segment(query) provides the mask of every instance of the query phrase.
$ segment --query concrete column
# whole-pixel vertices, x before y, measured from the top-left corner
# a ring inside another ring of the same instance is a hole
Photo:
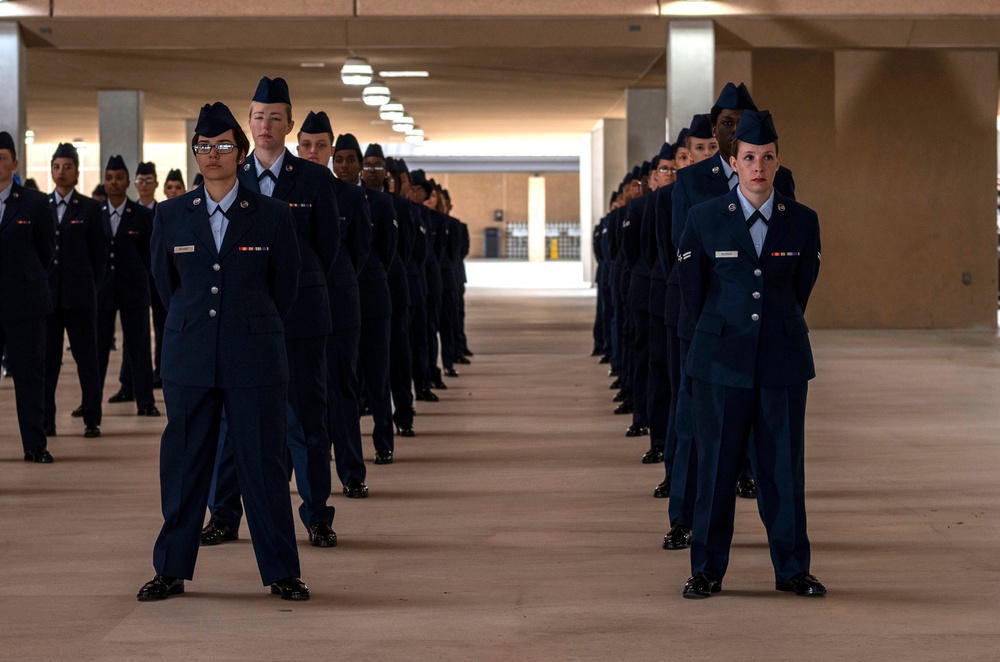
[[[666,91],[662,89],[640,89],[630,88],[626,90],[627,164],[631,166],[638,165],[658,153],[666,135],[665,121],[666,103]]]
[[[715,64],[715,45],[714,24],[709,20],[671,20],[668,29],[667,54],[667,131],[670,141],[675,140],[680,130],[686,126],[694,114],[708,112],[717,97],[714,78]]]
[[[603,119],[596,124],[589,137],[589,179],[584,179],[584,159],[581,157],[581,198],[587,196],[590,205],[581,204],[581,256],[584,268],[584,280],[592,282],[595,267],[591,247],[592,230],[607,211],[611,193],[617,188],[617,184],[625,173],[626,163],[626,121],[619,119]],[[589,206],[589,216],[584,212]]]
[[[545,234],[546,215],[545,194],[545,177],[536,175],[529,178],[528,185],[528,262],[544,262],[547,254],[547,240]]]
[[[28,164],[24,140],[26,126],[26,53],[18,22],[2,22],[0,26],[0,89],[4,90],[0,97],[0,130],[9,132],[14,141],[19,162],[19,174],[23,182]]]
[[[144,119],[144,92],[137,90],[99,90],[98,95],[100,154],[100,167],[103,178],[103,170],[110,156],[117,154],[122,156],[129,170],[130,175],[134,177],[136,168],[143,157]],[[137,194],[131,183],[127,194],[134,198]]]
[[[581,141],[579,180],[580,210],[579,218],[580,222],[581,249],[580,253],[584,280],[589,283],[593,282],[595,266],[591,239],[594,220],[593,195],[591,184],[593,177],[592,151],[593,135],[588,133]],[[998,144],[1000,144],[1000,132],[998,132]]]
[[[192,150],[187,148],[187,156],[186,160],[187,176],[185,183],[188,189],[192,188],[195,177],[200,174],[200,170]],[[188,146],[191,138],[194,134],[197,123],[197,119],[189,119],[185,121],[185,141]]]

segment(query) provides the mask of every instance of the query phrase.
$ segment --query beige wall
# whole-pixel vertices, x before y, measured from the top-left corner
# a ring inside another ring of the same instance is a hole
[[[427,173],[449,190],[454,207],[453,215],[469,225],[470,239],[470,257],[484,257],[484,229],[495,226],[503,231],[505,224],[494,222],[494,210],[503,209],[505,221],[528,221],[528,173]],[[579,173],[538,173],[546,178],[546,218],[550,221],[579,221]]]
[[[753,97],[759,108],[773,110],[781,144],[781,160],[795,173],[797,199],[818,211],[822,227],[823,257],[820,279],[807,315],[813,327],[874,328],[991,327],[996,325],[997,270],[996,239],[996,123],[998,58],[995,52],[909,50],[820,52],[762,50],[753,53]],[[963,284],[963,272],[971,275],[971,284]]]

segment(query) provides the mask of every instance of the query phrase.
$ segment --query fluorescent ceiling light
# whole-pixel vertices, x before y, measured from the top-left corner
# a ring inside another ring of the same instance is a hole
[[[324,62],[301,62],[299,67],[308,68],[323,68],[326,66]]]
[[[387,103],[391,100],[390,91],[383,81],[376,79],[371,82],[363,91],[362,95],[362,99],[365,104],[371,106],[381,106]]]
[[[347,85],[360,86],[367,85],[372,81],[373,70],[366,60],[359,58],[349,58],[342,67],[341,72],[341,78],[343,83]]]
[[[408,136],[412,136],[417,135],[424,136],[424,130],[418,127],[414,126],[406,132]]]
[[[425,139],[423,135],[407,135],[404,139],[407,143],[420,145],[424,143]]]
[[[380,107],[380,118],[384,120],[395,120],[404,116],[405,114],[405,110],[403,105],[397,101],[389,99],[391,100]]]
[[[404,116],[393,121],[392,127],[394,131],[401,132],[406,132],[413,128],[414,124],[413,118],[408,116]]]
[[[429,76],[429,71],[411,70],[398,70],[396,71],[380,71],[379,75],[384,78],[425,78]]]

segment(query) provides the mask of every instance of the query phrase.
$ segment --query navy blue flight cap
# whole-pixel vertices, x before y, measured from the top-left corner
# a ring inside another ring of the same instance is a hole
[[[404,159],[400,158],[396,160],[397,167],[399,173],[403,173],[410,174],[408,167]]]
[[[333,133],[328,115],[323,111],[316,113],[310,111],[303,122],[300,128],[300,132],[310,134]]]
[[[657,156],[659,160],[674,160],[674,150],[673,146],[668,142],[664,142]]]
[[[391,157],[385,157],[385,162],[386,172],[397,173],[399,168],[395,159]]]
[[[11,151],[16,159],[16,148],[11,134],[3,130],[0,134],[0,149],[5,149]]]
[[[103,184],[98,184],[94,189],[91,195],[92,197],[97,196],[106,196],[106,192],[105,188]]]
[[[747,88],[743,82],[738,87],[733,83],[729,81],[724,87],[715,103],[715,108],[734,110],[757,110]]]
[[[371,143],[369,145],[364,153],[364,158],[375,157],[385,160],[385,157],[382,149],[380,145],[376,143]]]
[[[417,169],[409,172],[412,185],[422,186],[425,181],[426,183],[426,177],[425,172],[421,169]]]
[[[640,177],[645,177],[649,175],[651,167],[651,163],[648,161],[644,161],[641,166],[640,171]]]
[[[640,165],[636,165],[629,174],[626,178],[626,184],[628,181],[641,179],[642,174]]]
[[[211,105],[207,104],[201,109],[194,133],[200,137],[209,138],[215,137],[229,130],[241,129],[240,125],[228,107],[220,101]]]
[[[709,139],[713,137],[710,114],[698,114],[693,117],[690,126],[688,137],[698,139]]]
[[[105,170],[110,171],[123,170],[128,172],[128,169],[121,155],[112,155],[108,161]]]
[[[204,182],[204,178],[202,174],[198,173],[195,177],[193,183],[194,186],[196,187],[200,186]]]
[[[252,101],[268,104],[277,103],[291,104],[288,86],[286,82],[283,78],[279,78],[271,79],[267,77],[263,77],[260,81],[253,97]]]
[[[175,181],[179,182],[183,185],[184,181],[180,169],[171,169],[168,173],[165,179],[165,182]]]
[[[155,163],[151,162],[140,162],[138,166],[137,165],[136,175],[153,175],[155,178],[156,174]]]
[[[337,139],[334,148],[334,152],[338,152],[346,150],[354,150],[357,154],[360,161],[363,158],[359,143],[353,134],[347,133],[343,133]]]
[[[685,127],[679,132],[677,140],[674,144],[674,151],[679,147],[686,147],[686,140],[690,133],[690,129],[687,127]]]
[[[614,203],[618,195],[617,191],[611,193],[609,205],[615,204]]]
[[[778,137],[770,111],[765,110],[761,111],[749,110],[744,112],[734,133],[734,139],[753,145],[766,145],[777,141]]]
[[[79,164],[79,155],[77,149],[70,143],[60,143],[57,147],[52,157],[53,159],[60,158],[68,158]]]

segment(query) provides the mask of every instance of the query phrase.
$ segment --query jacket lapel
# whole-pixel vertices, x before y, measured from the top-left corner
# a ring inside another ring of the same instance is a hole
[[[730,192],[727,178],[721,164],[721,154],[713,158],[714,164],[708,173],[709,181],[709,188],[715,195],[720,196],[725,195]]]
[[[255,160],[252,153],[245,158],[238,171],[238,177],[240,184],[255,193],[260,193],[260,190],[256,171]]]
[[[203,186],[198,189],[198,196],[192,199],[188,204],[188,211],[195,219],[190,226],[198,239],[213,256],[218,256],[209,219],[205,202],[205,192]]]
[[[757,257],[754,245],[745,221],[744,215],[736,193],[735,189],[725,196],[726,204],[725,213],[727,218],[725,224],[726,228],[741,247],[749,255],[756,259]]]
[[[771,220],[770,218],[767,232],[761,253],[761,260],[766,259],[774,249],[780,243],[791,227],[791,222],[788,216],[786,201],[781,195],[775,192],[775,198],[773,203]]]
[[[286,148],[283,162],[283,166],[274,187],[272,197],[276,199],[284,200],[292,190],[294,186],[294,181],[298,171],[297,167],[293,164],[290,152]]]
[[[9,194],[4,206],[4,212],[0,224],[0,231],[4,230],[11,222],[16,215],[20,208],[21,188],[17,183],[13,183]]]
[[[234,248],[253,225],[253,219],[252,215],[256,207],[245,189],[241,186],[236,200],[230,208],[227,214],[229,222],[219,253],[220,258],[225,258],[230,251]]]

